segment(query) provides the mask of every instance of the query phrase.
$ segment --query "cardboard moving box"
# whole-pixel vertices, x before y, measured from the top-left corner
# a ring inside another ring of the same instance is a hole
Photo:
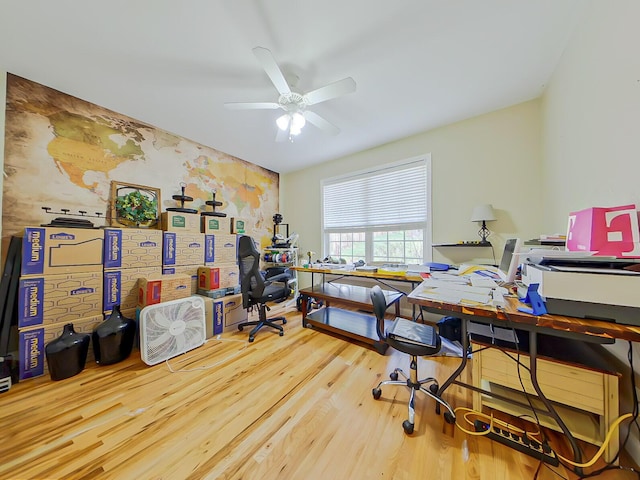
[[[153,229],[140,229],[130,228],[126,229],[114,228],[108,228],[104,230],[104,269],[111,269],[137,268],[160,267],[162,264],[162,231]]]
[[[245,220],[237,218],[231,218],[230,233],[235,234],[245,234],[246,232],[246,224]]]
[[[185,275],[189,275],[191,279],[191,295],[197,294],[198,285],[198,269],[200,265],[184,265],[180,266],[166,266],[162,268],[162,274],[167,275],[178,274]]]
[[[162,231],[178,232],[201,233],[201,221],[199,213],[190,213],[170,211],[166,211],[161,214],[162,222]]]
[[[228,295],[223,298],[224,304],[223,312],[224,316],[224,324],[223,331],[226,332],[232,330],[237,330],[237,325],[242,322],[248,321],[248,314],[247,310],[243,308],[242,301],[242,294],[235,294],[233,295]]]
[[[163,273],[159,265],[154,267],[105,270],[103,276],[103,309],[104,313],[111,312],[115,305],[119,304],[121,311],[135,309],[138,304],[138,295],[139,297],[138,282],[139,278],[159,277]]]
[[[198,289],[205,290],[215,290],[220,288],[220,269],[216,267],[199,266],[197,273],[198,279]]]
[[[237,263],[237,235],[233,234],[216,234],[212,235],[213,241],[213,254],[212,258],[208,257],[205,260],[205,265],[210,266],[214,264]]]
[[[24,231],[22,246],[22,252],[21,275],[49,275],[73,273],[96,272],[103,271],[103,246],[104,238],[103,231],[99,229],[65,228],[53,227],[27,227]]]
[[[222,299],[215,299],[204,296],[205,306],[205,316],[206,338],[210,338],[216,335],[223,333],[224,304]]]
[[[23,328],[62,322],[68,322],[101,314],[103,297],[103,280],[102,272],[94,272],[59,275],[50,275],[38,277],[20,277],[19,282],[18,315],[18,327]]]
[[[209,216],[203,215],[201,220],[202,226],[202,233],[207,234],[218,234],[222,233],[225,234],[231,231],[230,224],[230,219],[227,217],[221,217]]]
[[[202,265],[207,262],[213,262],[211,256],[213,252],[213,236],[198,233],[176,232],[163,232],[163,256],[162,263],[163,267],[189,265]]]
[[[219,288],[235,288],[240,282],[239,273],[239,269],[238,265],[234,264],[223,264],[225,265],[215,264],[219,271]]]
[[[138,279],[138,289],[139,293],[138,302],[138,307],[143,307],[159,303],[191,296],[191,276],[187,275],[176,274],[174,275],[161,275],[156,277],[142,278]]]

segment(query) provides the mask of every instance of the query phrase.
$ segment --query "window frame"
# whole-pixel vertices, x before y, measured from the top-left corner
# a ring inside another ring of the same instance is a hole
[[[321,181],[320,203],[321,213],[321,228],[323,252],[323,258],[328,257],[330,250],[330,233],[354,233],[363,232],[365,236],[365,263],[370,264],[379,264],[388,262],[373,262],[373,232],[405,231],[423,229],[422,243],[424,247],[422,263],[432,261],[432,189],[431,154],[424,154],[419,156],[395,162],[384,164],[338,176],[327,178]],[[332,184],[344,182],[355,177],[377,176],[388,170],[398,170],[423,163],[425,170],[426,205],[424,213],[426,218],[422,221],[418,222],[390,224],[349,228],[325,228],[325,187]]]

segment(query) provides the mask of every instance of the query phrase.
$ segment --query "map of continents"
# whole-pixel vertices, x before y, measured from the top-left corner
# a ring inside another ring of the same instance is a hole
[[[216,210],[247,221],[250,234],[263,239],[270,238],[271,218],[278,210],[278,175],[268,170],[60,92],[13,75],[8,75],[5,144],[5,173],[3,204],[3,238],[17,234],[25,227],[51,222],[55,217],[41,208],[49,206],[54,213],[68,208],[72,214],[85,210],[97,227],[103,225],[109,202],[111,180],[149,186],[161,189],[162,211],[169,207],[179,206],[172,196],[181,193],[181,186],[185,186],[185,194],[195,199],[185,206],[203,211],[212,209],[205,202],[214,198],[224,204]]]

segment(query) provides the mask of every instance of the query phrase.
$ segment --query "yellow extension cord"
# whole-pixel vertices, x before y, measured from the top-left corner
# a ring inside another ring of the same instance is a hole
[[[486,435],[492,431],[494,424],[507,429],[521,436],[525,435],[531,439],[540,442],[535,436],[540,434],[540,431],[533,433],[527,432],[507,422],[502,421],[493,417],[493,415],[487,415],[465,407],[458,407],[453,411],[458,419],[458,412],[465,412],[462,416],[467,423],[473,426],[473,422],[468,418],[471,416],[485,420],[489,425],[489,429],[484,432],[477,432],[474,430],[468,430],[463,427],[456,421],[455,425],[466,434],[476,436],[482,436]],[[610,427],[601,446],[591,460],[585,463],[576,463],[560,455],[556,452],[557,457],[563,461],[576,467],[586,468],[594,465],[603,453],[611,439],[614,432],[621,422],[633,416],[630,412],[617,418]]]

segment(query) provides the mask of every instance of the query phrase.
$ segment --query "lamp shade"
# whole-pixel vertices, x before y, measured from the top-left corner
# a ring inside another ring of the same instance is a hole
[[[472,222],[491,221],[496,220],[495,214],[493,208],[491,204],[482,204],[484,205],[479,205],[475,207],[472,213],[471,220]]]

